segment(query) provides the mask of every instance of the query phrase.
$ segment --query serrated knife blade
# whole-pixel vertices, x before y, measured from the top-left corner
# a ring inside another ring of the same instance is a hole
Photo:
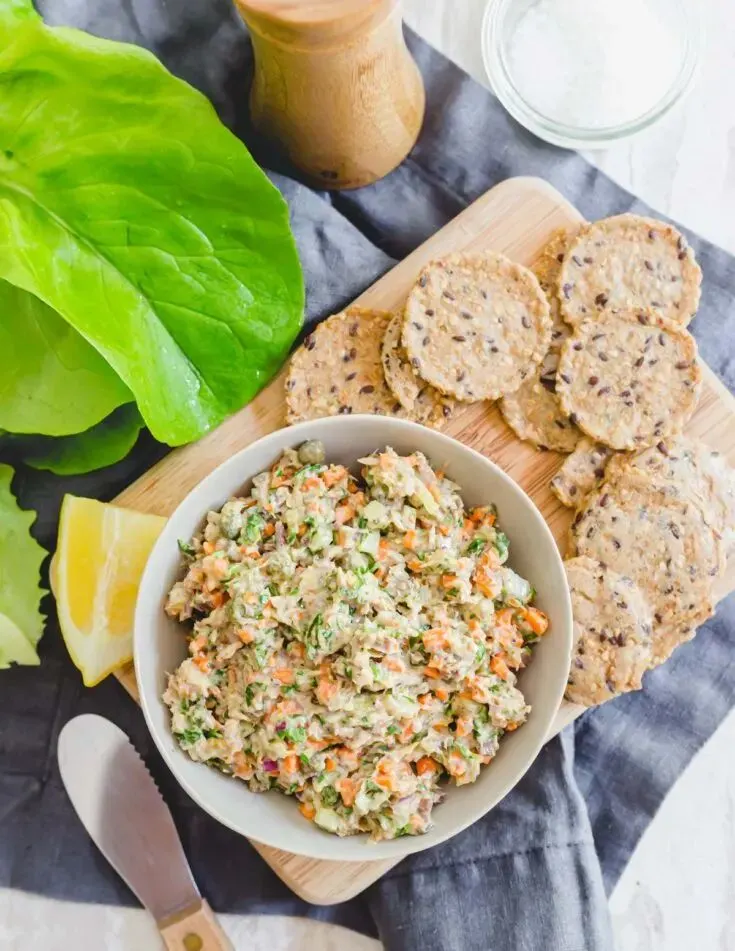
[[[232,947],[197,888],[170,812],[147,768],[126,734],[111,722],[100,716],[86,713],[69,721],[60,732],[58,743],[58,762],[63,783],[78,815],[95,844],[155,919],[168,947],[188,951],[205,951]]]

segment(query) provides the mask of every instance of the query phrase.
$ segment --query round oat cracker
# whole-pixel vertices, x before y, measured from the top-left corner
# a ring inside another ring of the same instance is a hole
[[[570,589],[573,610],[574,650],[565,696],[569,701],[586,706],[598,705],[623,693],[641,689],[643,676],[650,665],[652,657],[652,614],[650,606],[636,584],[629,578],[606,568],[597,561],[584,556],[567,560],[564,564]]]
[[[520,439],[532,443],[541,449],[549,449],[564,453],[572,452],[581,436],[580,432],[562,411],[556,393],[556,374],[561,346],[572,330],[562,319],[556,286],[558,275],[566,248],[576,232],[560,229],[554,233],[531,268],[548,300],[552,324],[549,348],[537,370],[514,392],[502,398],[498,406],[506,422]]]
[[[713,585],[725,568],[724,550],[721,539],[706,523],[700,509],[690,502],[668,497],[645,476],[629,473],[625,479],[604,485],[590,495],[574,520],[570,529],[572,553],[593,558],[612,570],[628,576],[637,585],[652,608],[654,621],[652,656],[654,665],[663,662],[678,645],[694,636],[697,626],[713,614]]]
[[[442,428],[454,414],[458,407],[457,401],[444,395],[421,379],[412,368],[401,342],[401,334],[403,322],[403,314],[396,314],[389,323],[384,336],[381,349],[382,366],[386,382],[395,397],[417,422],[437,428]]]
[[[558,284],[564,318],[572,325],[606,312],[651,307],[680,325],[688,324],[698,307],[702,274],[692,251],[683,235],[673,227],[659,221],[630,214],[625,214],[602,220],[583,228],[578,236],[572,241],[559,273]]]
[[[403,324],[402,341],[412,366],[423,379],[445,394],[464,401],[493,400],[518,388],[540,363],[548,349],[551,332],[551,321],[548,302],[532,272],[500,255],[488,253],[480,255],[455,255],[431,262],[422,271],[407,300]]]
[[[616,449],[638,449],[680,432],[696,408],[701,378],[696,342],[686,329],[649,310],[604,314],[598,319],[581,322],[563,346],[557,374],[557,390],[563,411],[586,433],[595,440]]]
[[[392,313],[356,307],[351,307],[321,322],[292,356],[285,385],[288,424],[339,414],[364,413],[410,417],[386,385],[381,362],[381,343]]]
[[[699,508],[707,524],[722,537],[728,548],[735,534],[735,497],[726,478],[727,469],[721,455],[699,441],[680,436],[672,440],[660,440],[656,445],[632,454],[616,454],[611,460],[606,470],[606,481],[613,482],[624,479],[631,473],[645,476],[668,497],[692,502]]]
[[[573,452],[581,436],[580,431],[561,410],[558,399],[551,385],[541,378],[537,370],[533,376],[524,382],[518,390],[502,398],[499,404],[501,413],[506,422],[521,440],[529,441],[542,450],[547,449],[565,453]]]

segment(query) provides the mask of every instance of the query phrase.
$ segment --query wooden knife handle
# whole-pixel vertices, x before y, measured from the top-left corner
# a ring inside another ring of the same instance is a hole
[[[202,899],[200,902],[185,909],[180,913],[158,922],[159,930],[168,951],[234,951],[233,946],[217,921],[215,916],[206,900]]]

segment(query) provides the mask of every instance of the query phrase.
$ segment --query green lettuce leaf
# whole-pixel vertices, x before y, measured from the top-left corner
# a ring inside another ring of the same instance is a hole
[[[112,465],[125,457],[133,448],[143,426],[143,420],[134,404],[120,407],[104,420],[86,431],[75,435],[58,438],[42,438],[33,440],[28,449],[20,451],[24,463],[36,469],[47,470],[59,475],[68,476],[86,473]]]
[[[44,300],[97,349],[134,394],[142,415],[156,439],[175,445],[196,439],[254,396],[280,366],[300,328],[303,310],[303,283],[286,204],[240,142],[219,121],[210,103],[189,85],[175,78],[147,51],[64,28],[49,28],[32,20],[11,23],[0,15],[0,277]]]
[[[122,381],[95,349],[58,314],[35,296],[4,281],[0,281],[0,350],[3,360],[3,371],[0,375],[0,427],[13,433],[35,433],[53,436],[63,436],[87,430],[106,417],[118,406],[131,400],[133,396]]]
[[[31,19],[40,19],[38,14],[35,9],[31,0],[0,0],[0,16],[9,23]]]
[[[0,670],[8,668],[12,662],[24,666],[37,666],[40,662],[35,648],[26,638],[18,626],[5,615],[0,614]]]
[[[0,464],[0,614],[5,615],[22,633],[31,646],[35,646],[42,636],[44,619],[39,610],[40,602],[44,592],[40,585],[40,566],[47,553],[31,536],[30,529],[36,517],[35,512],[20,509],[10,487],[14,471],[9,465]]]

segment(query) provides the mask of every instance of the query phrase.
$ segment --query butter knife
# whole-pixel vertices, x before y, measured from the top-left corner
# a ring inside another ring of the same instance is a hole
[[[58,759],[62,780],[76,812],[95,844],[155,919],[165,945],[169,951],[233,951],[231,944],[195,883],[170,812],[145,765],[125,733],[111,722],[97,715],[85,714],[74,718],[63,727],[58,739]]]

